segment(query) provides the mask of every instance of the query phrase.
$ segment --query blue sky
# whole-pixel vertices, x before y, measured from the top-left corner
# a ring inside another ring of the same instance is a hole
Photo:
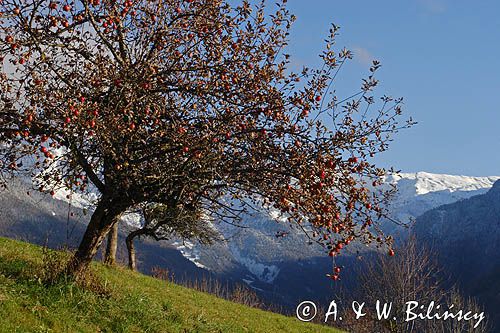
[[[379,158],[378,162],[384,166],[391,165],[406,172],[425,171],[430,172],[479,176],[500,175],[500,25],[500,1],[484,0],[476,2],[457,0],[386,0],[382,1],[298,0],[288,0],[289,8],[298,18],[292,30],[289,52],[296,64],[319,64],[317,56],[324,46],[323,41],[332,22],[342,27],[337,47],[345,46],[353,51],[356,57],[342,73],[335,88],[339,91],[354,92],[360,85],[360,79],[366,75],[370,59],[379,59],[383,65],[378,74],[381,84],[377,92],[405,98],[405,112],[420,123],[416,126],[399,134],[389,151]]]

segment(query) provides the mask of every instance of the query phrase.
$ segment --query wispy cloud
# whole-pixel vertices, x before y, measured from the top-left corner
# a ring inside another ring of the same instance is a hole
[[[444,0],[417,0],[420,6],[421,6],[427,11],[433,14],[438,14],[442,13],[447,10],[446,9],[446,5]]]
[[[352,46],[353,57],[354,55],[354,60],[363,65],[371,65],[372,63],[376,58],[365,48],[357,46],[353,47]]]

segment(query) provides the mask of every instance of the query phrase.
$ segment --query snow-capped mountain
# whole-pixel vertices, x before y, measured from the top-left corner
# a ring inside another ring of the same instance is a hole
[[[500,307],[500,181],[497,181],[487,193],[475,196],[468,199],[434,208],[419,216],[416,221],[414,231],[419,243],[431,249],[443,270],[452,277],[451,283],[455,283],[469,295],[474,297],[484,305],[489,317],[490,323],[500,329],[500,315],[497,311]]]
[[[418,172],[416,173],[401,173],[397,175],[387,177],[386,182],[397,185],[398,191],[391,204],[391,211],[398,220],[404,220],[410,217],[416,217],[433,208],[465,199],[475,195],[486,193],[500,177],[496,176],[488,177],[476,177],[436,174],[424,172]]]
[[[244,229],[219,224],[215,224],[230,241],[210,247],[204,247],[197,245],[191,246],[191,251],[196,251],[196,255],[192,255],[185,247],[181,249],[188,259],[196,258],[196,263],[210,270],[221,272],[239,271],[244,273],[244,281],[252,286],[252,281],[272,284],[279,274],[283,264],[295,261],[312,259],[325,254],[317,245],[308,245],[308,240],[301,231],[297,230],[282,222],[277,222],[274,215],[263,210],[246,216],[241,224],[250,228]],[[399,221],[408,222],[429,210],[439,206],[463,200],[475,195],[486,193],[500,177],[474,177],[434,174],[423,172],[416,173],[403,173],[385,178],[387,184],[396,184],[398,191],[390,205],[392,216]],[[384,229],[388,232],[394,233],[400,231],[393,222],[385,222]],[[276,233],[284,230],[290,233],[284,238],[277,238]]]
[[[227,241],[208,246],[203,246],[196,243],[173,240],[167,244],[161,244],[161,248],[169,247],[177,249],[178,253],[201,269],[205,269],[215,274],[231,277],[244,282],[256,289],[276,290],[276,285],[293,279],[302,284],[300,274],[307,275],[310,270],[305,269],[314,260],[328,259],[322,249],[315,244],[309,245],[308,240],[301,231],[295,229],[282,220],[280,221],[272,211],[260,210],[245,216],[240,224],[246,227],[245,229],[214,221],[214,225],[221,233]],[[500,177],[473,177],[444,175],[419,172],[417,173],[403,173],[385,178],[387,184],[396,184],[398,191],[390,205],[393,217],[402,222],[407,222],[436,207],[469,198],[475,195],[486,193]],[[62,223],[68,215],[68,200],[65,193],[56,193],[54,205],[42,197],[34,201],[42,204],[33,203],[33,214],[26,211],[19,218],[23,220],[34,214],[35,205],[46,207],[47,215],[60,217]],[[26,189],[22,187],[11,187],[9,196],[15,195],[19,202],[29,200],[25,193]],[[128,214],[123,222],[133,228],[140,224],[140,215]],[[73,196],[71,200],[74,208],[87,208],[87,199]],[[390,222],[386,222],[384,230],[395,233],[400,230]],[[0,204],[6,203],[4,209],[17,210],[17,208],[7,202],[2,202],[2,193],[0,193]],[[278,238],[276,234],[283,231],[288,232],[287,236]],[[12,216],[18,215],[22,212],[12,212]],[[88,216],[80,217],[85,220]],[[57,206],[55,202],[61,202]]]
[[[465,267],[476,274],[480,274],[500,266],[500,181],[497,181],[490,190],[483,194],[461,201],[437,207],[426,212],[418,217],[415,227],[416,235],[433,249],[438,249],[439,257],[446,258],[445,266],[453,267],[453,271],[460,271]],[[462,280],[466,276],[460,276]]]

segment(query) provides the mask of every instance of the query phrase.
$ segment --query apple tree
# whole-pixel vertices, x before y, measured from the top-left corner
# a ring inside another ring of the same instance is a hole
[[[372,91],[378,83],[373,74],[380,65],[375,61],[358,93],[344,99],[335,95],[336,74],[352,56],[351,51],[336,48],[337,26],[331,27],[319,69],[305,68],[297,73],[290,70],[290,56],[285,53],[291,25],[295,18],[287,9],[284,0],[270,14],[264,1],[256,5],[243,0],[236,7],[231,0],[1,0],[0,8],[0,167],[2,179],[12,176],[30,176],[37,190],[53,194],[61,188],[77,193],[96,193],[98,200],[80,244],[67,268],[67,273],[77,276],[85,271],[106,235],[126,210],[145,204],[160,204],[174,211],[184,208],[203,213],[212,218],[227,220],[238,218],[242,211],[255,204],[277,208],[291,223],[301,226],[308,235],[324,245],[333,256],[354,239],[389,245],[390,240],[380,234],[372,223],[385,214],[383,207],[384,192],[379,186],[386,171],[371,163],[372,157],[386,149],[394,132],[411,125],[411,121],[400,123],[401,100],[388,97],[376,98]],[[236,208],[234,199],[243,203]]]

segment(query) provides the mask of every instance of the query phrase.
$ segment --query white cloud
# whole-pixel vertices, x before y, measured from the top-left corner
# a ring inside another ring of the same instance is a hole
[[[373,61],[373,60],[377,59],[365,48],[356,46],[352,48],[352,49],[354,60],[358,62],[363,65],[371,65]]]
[[[433,14],[437,14],[442,13],[446,10],[446,5],[444,0],[418,0],[419,5],[421,6],[427,11]]]

